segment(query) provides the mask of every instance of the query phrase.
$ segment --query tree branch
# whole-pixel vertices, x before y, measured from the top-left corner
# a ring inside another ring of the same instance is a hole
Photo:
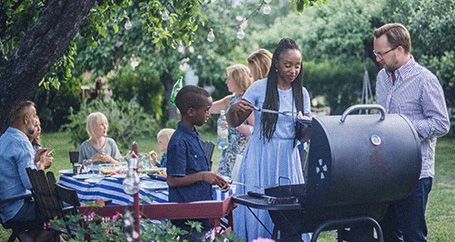
[[[51,2],[41,15],[34,26],[28,31],[19,47],[8,62],[4,72],[0,74],[0,93],[2,94],[0,98],[0,132],[4,131],[8,125],[8,119],[11,109],[18,103],[29,98],[52,65],[61,57],[76,34],[79,30],[86,17],[96,1],[94,0],[80,0],[76,1],[56,0]]]

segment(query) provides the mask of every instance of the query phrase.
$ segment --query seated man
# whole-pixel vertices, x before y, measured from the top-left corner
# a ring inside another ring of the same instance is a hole
[[[35,104],[30,101],[23,101],[13,111],[10,120],[11,125],[0,137],[0,172],[0,198],[2,200],[27,194],[31,188],[31,184],[27,175],[26,168],[29,167],[39,169],[44,169],[50,166],[53,159],[50,154],[51,150],[46,148],[39,150],[35,152],[27,136],[32,136],[36,132],[35,125],[37,119]],[[35,203],[31,201],[17,200],[18,201],[0,203],[0,218],[6,226],[13,226],[29,224],[36,224],[38,229],[42,224],[38,219]]]

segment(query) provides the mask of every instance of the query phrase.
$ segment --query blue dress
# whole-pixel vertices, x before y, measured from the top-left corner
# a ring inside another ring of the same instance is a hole
[[[242,154],[247,144],[248,138],[246,137],[234,128],[229,126],[228,133],[229,131],[228,140],[228,144],[227,149],[223,150],[221,159],[218,168],[218,173],[224,176],[232,177],[232,171],[236,158],[238,154]],[[229,102],[228,109],[235,103],[243,97],[234,95]]]
[[[236,193],[239,195],[245,194],[249,191],[255,191],[263,193],[265,188],[278,185],[295,184],[304,183],[302,168],[298,150],[294,143],[295,133],[295,117],[279,115],[277,120],[276,129],[271,139],[261,138],[261,112],[254,111],[254,130],[245,150],[240,168],[238,180],[239,184],[236,188]],[[234,211],[234,229],[236,236],[246,241],[251,241],[259,237],[268,238],[272,238],[268,231],[273,232],[273,224],[267,210],[255,209],[251,209],[266,226],[267,230],[263,227],[245,206],[239,205]],[[257,107],[262,108],[264,101],[266,90],[267,78],[254,82],[242,97]],[[282,90],[278,89],[279,97],[279,111],[296,111],[292,94],[292,87],[287,90]],[[309,95],[306,89],[302,86],[304,99],[304,113],[310,113],[310,100]]]

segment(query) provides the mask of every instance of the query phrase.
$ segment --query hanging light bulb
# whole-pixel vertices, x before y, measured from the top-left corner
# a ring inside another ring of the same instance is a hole
[[[130,59],[130,66],[131,66],[133,70],[140,64],[140,59],[136,57],[133,55]]]
[[[132,24],[129,18],[128,17],[124,25],[125,30],[130,30],[132,28]]]
[[[177,47],[177,51],[182,54],[186,53],[185,52],[185,47],[181,44]]]
[[[212,28],[211,28],[207,36],[207,41],[212,42],[215,40],[215,36]]]
[[[169,15],[168,15],[167,11],[163,11],[162,14],[162,16],[161,17],[163,21],[167,21],[169,19]]]
[[[242,27],[240,27],[237,33],[237,35],[236,35],[238,39],[243,39],[245,36],[245,32],[244,32]]]
[[[265,15],[269,15],[271,12],[271,8],[269,4],[267,2],[262,8],[262,13]]]
[[[240,27],[244,30],[248,27],[248,20],[244,19],[246,20],[244,20],[240,23]]]

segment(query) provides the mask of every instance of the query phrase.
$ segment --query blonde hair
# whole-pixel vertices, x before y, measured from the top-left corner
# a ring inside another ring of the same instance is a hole
[[[165,136],[163,137],[166,137],[168,141],[172,138],[171,137],[175,131],[175,129],[169,128],[164,128],[162,129],[158,132],[156,137],[158,141],[159,137]]]
[[[248,67],[249,67],[254,81],[261,79],[266,78],[270,69],[272,61],[272,53],[269,51],[265,49],[259,49],[250,54],[248,58],[247,59],[248,63]]]
[[[249,68],[246,66],[242,64],[236,64],[230,66],[226,68],[226,72],[229,77],[230,75],[236,84],[242,91],[243,92],[239,94],[243,94],[246,90],[251,84],[253,80],[252,79]]]
[[[95,134],[94,130],[97,124],[98,119],[99,120],[103,121],[108,127],[108,122],[107,118],[103,113],[99,112],[93,112],[88,115],[86,122],[86,130],[90,137],[94,137],[95,135]]]

